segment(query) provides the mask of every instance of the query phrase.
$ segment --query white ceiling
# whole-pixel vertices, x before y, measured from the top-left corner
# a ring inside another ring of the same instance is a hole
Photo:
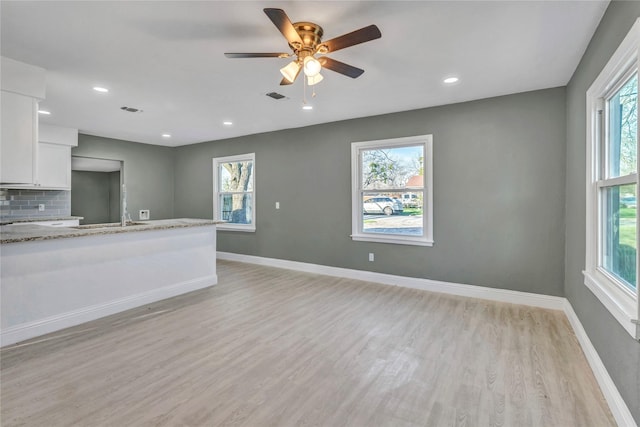
[[[290,1],[1,1],[1,54],[8,57],[47,69],[47,96],[40,106],[52,112],[40,119],[46,123],[77,128],[83,133],[153,144],[174,146],[463,101],[566,85],[575,69],[609,2],[605,1]],[[330,57],[366,70],[363,75],[355,80],[328,70],[323,71],[324,81],[316,86],[317,97],[307,99],[315,106],[313,111],[302,111],[303,87],[300,77],[292,86],[279,86],[281,69],[290,59],[226,59],[223,52],[289,52],[286,40],[261,10],[266,7],[283,8],[292,21],[311,21],[323,26],[326,40],[374,23],[381,29],[383,38],[332,53]],[[458,76],[461,81],[448,87],[441,80],[450,75]],[[264,94],[275,90],[288,98],[276,101]],[[119,110],[123,105],[142,109],[143,113],[130,113]],[[97,85],[111,89],[108,94],[98,94],[91,89]],[[170,139],[160,137],[164,132],[173,135]],[[234,121],[232,126],[222,125],[225,120]]]

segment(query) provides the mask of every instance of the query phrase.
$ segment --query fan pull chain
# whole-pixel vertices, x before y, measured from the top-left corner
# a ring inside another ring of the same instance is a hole
[[[307,104],[306,97],[306,87],[308,82],[308,78],[307,76],[303,74],[303,105],[305,105]]]

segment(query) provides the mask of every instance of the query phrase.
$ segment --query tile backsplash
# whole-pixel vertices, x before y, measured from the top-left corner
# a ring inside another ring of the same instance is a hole
[[[15,219],[21,219],[47,217],[63,217],[71,215],[71,191],[65,190],[46,190],[24,189],[0,189],[0,220]],[[45,210],[40,212],[38,208],[39,204],[44,204]]]

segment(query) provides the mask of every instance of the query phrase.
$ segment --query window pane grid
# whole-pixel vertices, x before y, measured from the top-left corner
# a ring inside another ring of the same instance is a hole
[[[620,177],[607,179],[599,181],[596,184],[598,188],[603,188],[616,186],[621,185],[632,184],[637,183],[637,174],[633,174],[631,175],[622,176]]]
[[[587,141],[586,162],[587,172],[585,254],[584,284],[634,339],[640,339],[640,301],[637,284],[639,278],[637,196],[640,167],[637,156],[638,146],[638,74],[640,62],[640,20],[638,20],[586,92],[587,122]]]
[[[227,229],[251,231],[255,230],[254,206],[255,154],[247,154],[246,155],[234,156],[213,159],[214,169],[214,218],[226,222],[218,227],[222,229]]]
[[[603,126],[598,133],[604,153],[601,157],[604,180],[597,181],[599,214],[598,253],[598,268],[608,277],[621,288],[637,295],[637,251],[638,241],[637,218],[637,145],[638,141],[637,112],[638,101],[637,97],[638,75],[636,69],[626,75],[604,99],[604,117],[599,117]]]
[[[244,191],[232,192],[227,191],[223,192],[218,192],[219,195],[228,195],[245,194],[251,194],[254,192],[250,191]]]
[[[600,248],[601,256],[600,265],[626,287],[632,289],[636,289],[637,232],[637,215],[636,184],[608,187],[602,189],[600,193],[601,205],[601,239]]]
[[[377,241],[400,244],[432,245],[431,202],[428,198],[427,187],[431,185],[431,135],[402,138],[393,140],[361,142],[352,144],[353,235],[354,240]]]

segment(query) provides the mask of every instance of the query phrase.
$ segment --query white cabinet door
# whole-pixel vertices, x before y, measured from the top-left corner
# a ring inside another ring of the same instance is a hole
[[[37,102],[34,98],[10,92],[2,91],[0,95],[1,99],[1,108],[0,173],[0,183],[34,184],[36,180],[35,162],[37,146]]]
[[[38,186],[45,189],[71,189],[71,147],[69,146],[40,142],[38,150]]]

